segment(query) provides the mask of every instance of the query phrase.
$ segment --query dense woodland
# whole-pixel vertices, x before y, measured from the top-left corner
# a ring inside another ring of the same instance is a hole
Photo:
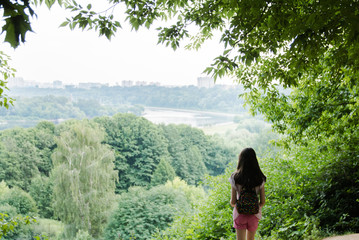
[[[183,210],[190,211],[197,203],[196,193],[204,198],[204,191],[199,185],[208,174],[214,176],[223,174],[228,163],[235,158],[235,152],[223,144],[218,138],[207,136],[200,130],[184,125],[156,125],[143,118],[130,114],[117,114],[112,117],[98,117],[91,120],[70,120],[58,125],[48,122],[41,122],[33,128],[15,128],[1,131],[0,171],[1,189],[0,206],[1,212],[5,212],[14,216],[18,214],[36,216],[43,218],[60,220],[65,224],[69,224],[62,236],[74,237],[79,229],[87,229],[92,236],[100,237],[106,227],[106,234],[117,232],[126,235],[133,230],[138,239],[146,239],[158,229],[164,229],[176,213]],[[136,198],[144,200],[141,210],[131,205],[132,211],[138,212],[136,216],[129,213],[117,216],[118,220],[111,220],[107,229],[105,223],[115,204],[119,206],[118,211],[126,211],[130,209],[121,204],[137,204]],[[2,239],[29,239],[36,234],[31,229],[19,230],[9,234]],[[130,223],[132,221],[143,221],[143,224],[153,224],[147,228],[148,234],[122,225],[122,221]],[[143,218],[155,218],[156,222],[146,223]],[[163,184],[175,184],[174,189]],[[84,217],[88,218],[87,223],[82,222]],[[160,216],[151,216],[151,212]],[[177,209],[172,209],[175,203]],[[151,202],[151,206],[145,205]]]
[[[0,131],[0,211],[20,222],[20,226],[9,232],[3,239],[70,239],[205,239],[209,236],[213,239],[235,239],[231,227],[231,208],[229,204],[230,188],[228,177],[235,168],[238,153],[243,147],[251,146],[256,149],[262,168],[268,179],[266,186],[267,201],[258,234],[262,239],[316,239],[334,232],[356,231],[355,206],[337,207],[337,203],[351,199],[350,193],[334,195],[327,179],[339,179],[331,184],[345,189],[344,183],[351,183],[349,179],[337,172],[329,154],[323,155],[315,150],[317,146],[315,142],[306,147],[294,147],[284,149],[268,144],[274,140],[280,145],[280,136],[271,131],[271,125],[260,118],[253,118],[246,114],[239,115],[235,118],[236,128],[214,135],[205,135],[203,130],[184,125],[156,125],[141,117],[128,113],[121,113],[111,116],[94,117],[90,120],[68,120],[56,125],[45,120],[30,128],[13,128]],[[332,211],[346,211],[346,218],[338,218]],[[327,163],[323,166],[318,164],[317,159]],[[323,195],[318,199],[318,191]],[[342,164],[342,168],[350,167]]]

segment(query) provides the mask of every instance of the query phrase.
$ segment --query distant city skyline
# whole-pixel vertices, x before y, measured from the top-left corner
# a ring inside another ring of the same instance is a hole
[[[114,86],[130,87],[139,86],[149,86],[147,85],[158,86],[171,87],[184,86],[182,85],[172,85],[162,84],[159,82],[150,82],[140,81],[124,80],[121,82],[117,82],[114,84],[105,83],[101,82],[80,82],[73,84],[64,83],[59,80],[55,80],[51,82],[28,81],[21,77],[10,77],[8,81],[7,87],[11,89],[12,88],[34,87],[43,88],[63,88],[70,87],[85,88],[89,88],[107,86],[107,87]],[[190,85],[192,86],[196,86],[200,88],[211,88],[216,85],[213,78],[209,77],[197,77],[197,85]],[[219,85],[226,85],[224,84],[216,84]]]
[[[197,85],[197,77],[206,77],[202,73],[205,68],[211,65],[213,59],[223,52],[223,48],[218,39],[210,41],[197,51],[189,51],[184,49],[184,44],[176,51],[162,45],[157,45],[157,33],[153,30],[141,29],[137,32],[131,31],[129,25],[123,22],[123,29],[119,29],[114,38],[110,41],[103,37],[98,37],[98,33],[91,31],[83,31],[79,30],[71,31],[67,27],[59,29],[59,25],[66,19],[66,11],[56,6],[49,11],[44,5],[37,9],[38,19],[31,19],[33,32],[26,35],[27,42],[14,50],[6,43],[2,43],[2,50],[12,58],[9,64],[17,70],[16,77],[21,77],[26,81],[47,82],[60,81],[66,84],[73,84],[93,82],[98,82],[114,85],[123,81],[144,82],[159,82],[163,85]],[[234,84],[228,79],[223,80],[219,79],[217,84]],[[0,35],[3,42],[4,35]]]

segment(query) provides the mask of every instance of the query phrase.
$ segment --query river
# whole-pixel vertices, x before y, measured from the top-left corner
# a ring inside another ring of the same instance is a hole
[[[201,111],[190,110],[178,109],[164,108],[150,107],[146,107],[143,116],[150,121],[156,124],[161,124],[159,123],[168,124],[185,124],[189,125],[193,127],[200,127],[232,123],[234,118],[235,114],[224,113]]]
[[[214,112],[200,111],[180,109],[165,108],[149,107],[145,107],[145,110],[143,114],[143,117],[156,124],[185,124],[189,125],[193,127],[201,127],[217,125],[232,123],[235,116],[235,114],[222,113]],[[11,128],[18,126],[23,127],[32,127],[36,125],[40,120],[21,119],[19,120],[6,120],[0,121],[0,130]],[[57,124],[67,119],[57,119],[55,120],[46,120]]]

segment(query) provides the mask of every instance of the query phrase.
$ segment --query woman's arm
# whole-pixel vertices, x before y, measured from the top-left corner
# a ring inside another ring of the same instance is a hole
[[[260,190],[260,201],[259,206],[262,207],[265,205],[265,190],[264,185]]]
[[[235,207],[237,199],[237,195],[236,197],[237,193],[236,191],[232,186],[231,191],[231,199],[230,203],[232,207]]]

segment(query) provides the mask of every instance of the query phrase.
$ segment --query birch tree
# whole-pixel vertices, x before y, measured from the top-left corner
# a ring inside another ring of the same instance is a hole
[[[104,137],[104,135],[97,125],[91,124],[87,121],[82,121],[72,125],[68,131],[62,133],[57,140],[57,148],[52,156],[54,167],[52,174],[54,178],[53,201],[54,212],[67,226],[65,233],[67,237],[74,237],[79,229],[87,231],[94,237],[98,237],[101,233],[114,199],[115,183],[117,176],[113,163],[114,159],[114,154],[109,148],[101,143]]]

